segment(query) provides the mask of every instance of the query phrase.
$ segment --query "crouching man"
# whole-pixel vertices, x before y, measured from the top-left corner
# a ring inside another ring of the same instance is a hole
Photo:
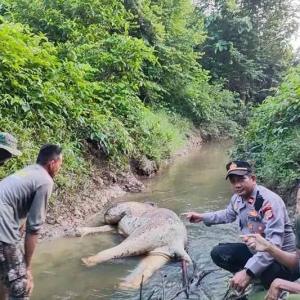
[[[243,234],[251,234],[255,233],[263,236],[273,244],[285,251],[290,252],[295,252],[295,237],[284,202],[277,194],[262,186],[256,184],[256,178],[249,163],[242,161],[234,161],[227,164],[226,168],[227,170],[226,179],[229,179],[234,192],[229,204],[226,209],[219,211],[207,213],[202,213],[190,212],[186,214],[191,223],[203,222],[207,225],[230,223],[238,219],[240,229]],[[211,253],[212,259],[216,265],[235,274],[231,281],[231,286],[241,294],[242,294],[253,278],[259,278],[266,289],[269,287],[275,278],[281,278],[289,280],[294,280],[299,276],[298,272],[289,269],[285,266],[277,261],[268,252],[257,252],[250,249],[243,243],[223,243],[214,247]]]
[[[33,281],[31,265],[31,261],[36,245],[39,231],[45,220],[48,201],[52,191],[53,185],[53,177],[57,174],[61,167],[62,161],[62,150],[58,145],[47,144],[41,147],[37,159],[36,164],[28,166],[21,170],[3,179],[0,183],[0,287],[0,299],[7,299],[7,295],[10,300],[27,300],[32,292],[33,286]],[[24,250],[24,254],[20,243],[21,238],[19,229],[20,225],[20,220],[27,217]]]

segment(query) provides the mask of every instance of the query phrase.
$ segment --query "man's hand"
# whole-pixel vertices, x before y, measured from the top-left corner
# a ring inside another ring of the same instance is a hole
[[[26,290],[29,296],[32,294],[33,289],[34,285],[32,273],[31,269],[27,269],[27,275],[26,273],[27,281],[27,285]]]
[[[251,278],[246,272],[246,270],[240,270],[242,271],[237,272],[230,281],[230,287],[236,290],[237,292],[242,293],[246,288],[249,284],[251,280]]]
[[[282,290],[280,287],[283,281],[282,279],[276,278],[272,283],[265,298],[265,300],[277,300],[280,295],[280,294]]]
[[[195,212],[186,212],[188,213],[184,213],[180,215],[185,217],[190,221],[188,222],[194,223],[198,223],[202,221],[203,221],[203,219],[202,214]]]
[[[244,235],[242,236],[243,240],[250,249],[261,252],[267,251],[271,248],[272,244],[261,236],[260,234],[250,234],[248,235]]]

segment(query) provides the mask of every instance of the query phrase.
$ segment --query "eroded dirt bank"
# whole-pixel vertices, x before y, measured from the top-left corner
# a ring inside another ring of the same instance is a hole
[[[161,171],[165,166],[173,162],[177,157],[187,155],[193,150],[201,148],[202,143],[202,139],[199,132],[193,132],[188,137],[187,142],[184,147],[175,153],[172,158],[165,161],[158,168],[149,161],[142,161],[138,167],[135,162],[125,171],[112,170],[105,163],[98,161],[94,163],[92,174],[88,180],[82,186],[78,186],[77,192],[71,194],[65,193],[58,195],[57,200],[49,207],[46,222],[40,235],[42,240],[49,239],[53,239],[66,236],[73,236],[77,226],[84,224],[94,225],[92,218],[96,213],[101,213],[105,208],[109,206],[111,202],[129,192],[140,192],[145,188],[142,181],[149,177],[155,176],[156,173]],[[138,175],[143,174],[143,176]]]

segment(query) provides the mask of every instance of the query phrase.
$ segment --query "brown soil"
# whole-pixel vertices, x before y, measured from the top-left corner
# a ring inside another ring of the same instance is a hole
[[[105,162],[96,161],[93,165],[92,176],[81,186],[74,192],[70,194],[66,192],[62,194],[57,195],[55,202],[51,204],[48,210],[47,219],[40,236],[42,240],[53,239],[68,236],[74,236],[77,227],[81,225],[95,225],[95,215],[100,214],[116,199],[124,195],[128,192],[140,192],[144,189],[144,185],[141,180],[144,178],[133,173],[132,169],[129,165],[127,171],[112,170]],[[160,165],[159,170],[163,169],[167,165],[173,162],[177,157],[186,155],[196,148],[200,148],[202,144],[202,140],[199,132],[195,131],[189,135],[186,145],[178,151],[169,159],[165,161]]]

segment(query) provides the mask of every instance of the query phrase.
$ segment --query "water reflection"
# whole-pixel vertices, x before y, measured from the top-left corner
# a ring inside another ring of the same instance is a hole
[[[80,257],[92,254],[115,245],[120,241],[120,237],[107,233],[97,236],[72,239],[66,239],[40,244],[34,262],[35,280],[36,284],[32,300],[51,299],[139,299],[139,292],[130,292],[119,291],[115,285],[132,270],[138,263],[141,258],[129,258],[117,260],[88,269],[81,265]],[[159,175],[147,183],[147,189],[144,193],[129,195],[126,199],[136,201],[153,201],[164,207],[170,208],[177,213],[193,210],[204,212],[222,208],[227,204],[231,193],[228,183],[224,179],[225,172],[224,167],[228,159],[227,150],[229,145],[211,144],[187,157],[179,159],[175,164],[165,170]],[[216,268],[210,258],[209,253],[212,247],[218,243],[238,240],[237,228],[235,224],[207,227],[202,224],[187,224],[189,239],[189,253],[196,263],[199,270],[208,270]],[[166,299],[170,299],[181,287],[181,269],[179,263],[173,262],[164,267],[153,276],[143,289],[144,299],[146,299],[154,292],[152,299],[158,299],[164,290]],[[190,299],[222,299],[228,279],[228,273],[220,270],[205,277],[200,287]],[[185,299],[183,295],[175,299]],[[189,267],[189,272],[192,272],[192,267]]]

